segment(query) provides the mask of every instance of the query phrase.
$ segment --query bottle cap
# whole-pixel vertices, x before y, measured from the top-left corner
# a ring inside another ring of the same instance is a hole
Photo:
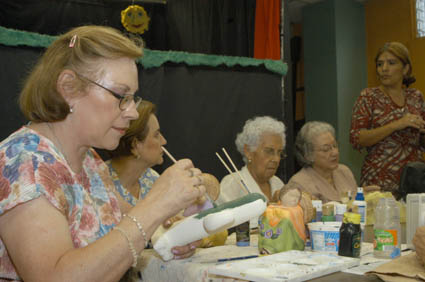
[[[361,215],[357,213],[347,212],[344,214],[343,222],[346,223],[360,224],[361,216]]]
[[[364,201],[363,189],[362,187],[358,187],[357,189],[357,193],[355,199],[355,200],[360,201]]]

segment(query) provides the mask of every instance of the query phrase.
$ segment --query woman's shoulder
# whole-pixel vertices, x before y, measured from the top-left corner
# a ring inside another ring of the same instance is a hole
[[[337,172],[338,171],[345,173],[350,173],[350,174],[352,173],[350,168],[346,165],[341,163],[339,163],[337,168]]]
[[[356,186],[357,186],[355,178],[353,173],[351,169],[346,165],[340,163],[334,173],[340,177],[344,178],[347,182],[348,181]]]
[[[421,97],[419,98],[423,99],[423,95],[421,91],[415,88],[407,88],[406,90],[405,88],[406,95],[411,95]]]
[[[34,150],[39,145],[41,138],[39,134],[32,130],[24,126],[19,129],[11,134],[5,139],[0,143],[0,150],[7,150],[15,153],[20,151],[24,151],[24,149],[27,151],[32,149]]]
[[[374,96],[382,94],[382,92],[379,87],[367,87],[369,88],[364,88],[360,93],[360,97],[374,97]]]
[[[309,167],[304,167],[296,173],[289,179],[288,184],[297,183],[301,183],[308,182],[312,173],[312,169]]]

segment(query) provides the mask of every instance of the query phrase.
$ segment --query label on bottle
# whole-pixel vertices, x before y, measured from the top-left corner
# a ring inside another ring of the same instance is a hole
[[[391,251],[395,248],[397,247],[398,239],[398,234],[397,230],[393,229],[375,229],[374,232],[374,250],[381,251]]]
[[[365,223],[366,219],[366,206],[364,205],[357,205],[358,209],[357,213],[358,212],[361,216],[361,220],[360,221],[361,223]]]
[[[357,233],[353,235],[352,242],[352,251],[353,257],[360,257],[361,247],[361,233]]]

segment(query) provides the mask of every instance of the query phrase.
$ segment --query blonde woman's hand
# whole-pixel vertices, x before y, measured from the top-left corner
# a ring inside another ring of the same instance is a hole
[[[164,212],[164,217],[169,218],[175,215],[182,210],[194,203],[198,198],[203,196],[206,190],[201,175],[201,171],[193,166],[192,161],[188,159],[184,159],[178,161],[173,165],[166,169],[155,182],[151,190],[148,194],[146,200],[152,201],[157,204],[161,212]]]
[[[180,214],[178,214],[170,218],[163,222],[163,227],[167,229],[171,227],[174,223],[180,220],[184,219],[184,216]]]

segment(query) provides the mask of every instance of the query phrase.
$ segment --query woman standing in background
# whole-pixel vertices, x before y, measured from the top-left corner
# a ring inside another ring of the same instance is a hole
[[[423,161],[424,142],[425,112],[425,105],[422,93],[418,89],[408,88],[410,84],[416,81],[412,74],[412,67],[408,49],[402,44],[398,42],[391,42],[385,44],[378,52],[375,59],[377,76],[381,84],[377,87],[367,88],[362,91],[353,108],[350,135],[350,142],[356,150],[366,148],[367,152],[361,172],[361,185],[379,185],[383,191],[391,191],[397,199],[401,173],[405,165],[410,162]]]

